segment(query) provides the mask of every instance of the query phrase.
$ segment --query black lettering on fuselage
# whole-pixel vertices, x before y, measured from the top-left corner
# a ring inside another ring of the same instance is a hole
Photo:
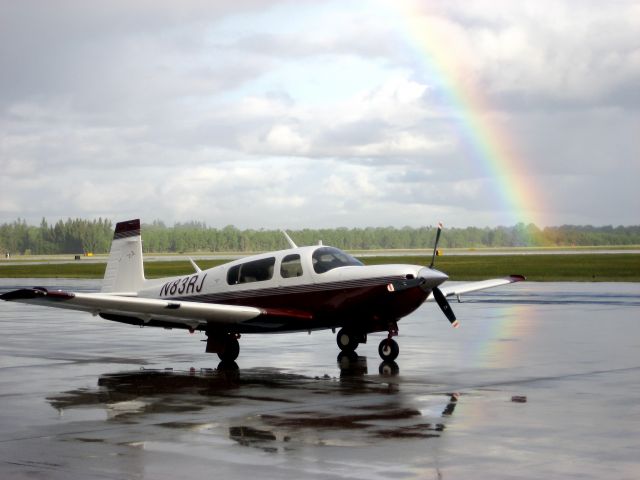
[[[160,291],[160,296],[164,296],[168,294],[170,283],[171,282],[166,282],[162,287]]]
[[[187,283],[189,279],[189,277],[185,277],[181,282],[180,287],[177,293],[181,295],[184,291]]]
[[[204,275],[200,284],[197,288],[196,286],[196,290],[198,293],[202,290],[205,278],[206,278],[207,274],[204,274]]]
[[[175,294],[182,295],[182,294],[187,295],[195,293],[201,293],[207,274],[205,273],[201,278],[199,274],[193,275],[165,283],[160,290],[160,296],[174,296]],[[201,282],[198,284],[198,279]]]
[[[194,291],[195,285],[198,279],[198,275],[194,275],[189,278],[189,279],[186,290],[186,294],[193,293],[194,293]]]

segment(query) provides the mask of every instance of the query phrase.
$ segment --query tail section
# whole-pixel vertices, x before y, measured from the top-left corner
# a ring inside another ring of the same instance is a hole
[[[141,232],[139,219],[117,223],[101,291],[105,293],[120,292],[136,292],[141,289],[145,281],[143,265]]]

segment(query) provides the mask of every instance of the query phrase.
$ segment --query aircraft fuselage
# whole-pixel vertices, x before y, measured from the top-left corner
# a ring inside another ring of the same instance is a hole
[[[148,280],[138,297],[246,306],[281,311],[287,315],[266,321],[241,324],[234,327],[234,333],[278,332],[308,330],[323,328],[346,327],[365,333],[387,330],[389,322],[394,322],[411,313],[421,305],[430,293],[430,288],[446,281],[447,276],[438,271],[415,265],[385,265],[365,266],[349,255],[333,247],[315,246],[291,249],[252,256],[188,275],[160,280]],[[410,288],[402,291],[388,291],[391,283],[420,277],[426,278],[426,286]]]

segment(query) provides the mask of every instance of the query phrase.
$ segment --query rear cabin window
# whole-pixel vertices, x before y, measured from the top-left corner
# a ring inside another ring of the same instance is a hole
[[[284,257],[281,263],[281,270],[280,270],[282,278],[290,278],[302,276],[303,272],[300,255],[296,254],[292,254]]]
[[[322,247],[315,250],[312,256],[313,267],[316,273],[324,273],[338,267],[349,266],[361,266],[364,264],[350,255],[338,249],[331,247]]]
[[[236,265],[230,268],[227,275],[227,282],[231,285],[265,281],[270,280],[273,276],[275,261],[275,257],[268,258],[252,261]]]

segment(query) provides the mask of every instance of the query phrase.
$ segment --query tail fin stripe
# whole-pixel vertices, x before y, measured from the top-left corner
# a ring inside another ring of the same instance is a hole
[[[140,235],[141,231],[140,220],[138,219],[117,223],[114,233],[113,240],[124,238],[136,236]]]

